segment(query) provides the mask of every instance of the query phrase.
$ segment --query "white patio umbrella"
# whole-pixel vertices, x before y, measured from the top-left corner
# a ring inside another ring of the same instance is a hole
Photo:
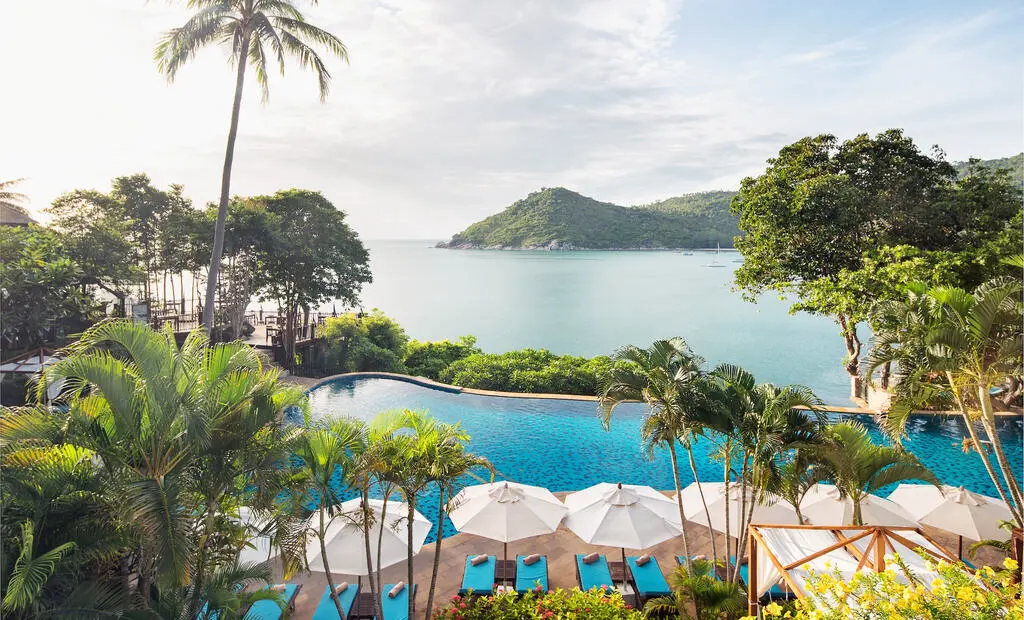
[[[854,507],[851,498],[841,497],[838,489],[834,485],[817,484],[808,491],[800,505],[801,514],[815,525],[841,525],[852,524]],[[860,501],[862,519],[864,524],[881,526],[918,527],[915,519],[900,505],[888,499],[869,494]]]
[[[729,534],[738,538],[746,533],[740,531],[740,522],[744,505],[749,512],[751,504],[755,502],[753,491],[748,488],[744,490],[739,483],[730,483],[727,496],[724,482],[700,483],[707,506],[707,513],[696,481],[681,491],[686,519],[725,534],[726,528],[725,507],[729,507]],[[794,509],[788,503],[762,498],[761,502],[755,504],[752,523],[771,524],[798,524],[798,520]]]
[[[566,496],[565,503],[569,510],[564,524],[589,545],[618,546],[622,551],[622,560],[625,565],[625,548],[643,549],[680,535],[683,527],[675,502],[649,486],[601,483]]]
[[[568,510],[549,490],[539,487],[502,481],[492,483],[470,486],[463,489],[453,498],[452,503],[456,507],[449,512],[449,518],[460,532],[477,535],[504,543],[504,560],[508,560],[507,546],[509,542],[539,535],[552,533],[556,530]]]
[[[999,527],[999,521],[1012,519],[1012,513],[1002,500],[974,493],[964,488],[945,485],[940,488],[930,485],[904,483],[900,485],[889,495],[889,499],[900,505],[922,525],[928,525],[957,535],[959,539],[958,554],[962,559],[963,537],[973,540],[994,539],[1003,540],[1007,538],[1007,532]]]
[[[368,566],[362,522],[363,518],[360,498],[344,502],[340,507],[340,513],[328,527],[325,545],[331,572],[360,576],[367,575],[379,566]],[[383,519],[384,501],[379,499],[370,499],[369,504],[372,522],[370,527],[371,561],[377,562],[379,538],[380,569],[407,560],[408,554],[408,538],[407,504],[389,501]],[[420,551],[433,524],[416,510],[412,524],[413,540],[413,555]],[[318,541],[314,541],[315,554],[308,557],[309,568],[313,571],[324,572]]]

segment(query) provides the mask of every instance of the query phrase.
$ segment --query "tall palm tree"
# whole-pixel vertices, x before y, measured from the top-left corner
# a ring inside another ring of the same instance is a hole
[[[331,76],[323,60],[313,46],[319,46],[348,62],[347,51],[342,41],[330,33],[308,22],[292,0],[188,0],[187,6],[196,12],[184,25],[167,32],[156,48],[155,53],[158,69],[172,82],[180,68],[195,56],[199,49],[216,43],[228,49],[236,68],[236,83],[222,175],[221,190],[202,323],[207,330],[212,328],[215,292],[223,247],[233,157],[247,64],[252,63],[264,102],[269,98],[268,69],[275,60],[283,76],[286,55],[296,59],[303,68],[311,67],[317,75],[321,102],[325,100],[329,90]]]
[[[1006,455],[997,428],[990,389],[1001,384],[1009,377],[1022,375],[1021,283],[1017,279],[1001,278],[980,285],[972,294],[959,288],[941,287],[928,289],[920,285],[908,288],[906,300],[876,305],[873,311],[873,324],[880,326],[865,366],[869,375],[884,364],[895,363],[898,382],[893,406],[887,414],[885,428],[893,439],[900,443],[910,413],[917,406],[952,403],[961,413],[974,451],[978,454],[1001,498],[1006,502],[1019,526],[1024,525],[1024,496],[1019,482]],[[989,459],[986,445],[991,446],[1000,476]],[[984,437],[979,436],[975,424],[980,424]]]
[[[476,477],[474,472],[485,469],[493,482],[494,466],[485,458],[466,451],[468,436],[459,426],[440,423],[438,427],[440,438],[430,456],[428,465],[430,478],[439,492],[434,559],[426,609],[429,616],[432,611],[443,537],[442,529],[449,501],[454,497],[463,480],[469,477]]]
[[[365,429],[362,423],[352,419],[342,418],[329,418],[304,432],[293,445],[294,455],[302,460],[300,482],[292,496],[296,499],[294,508],[301,514],[310,512],[304,506],[312,497],[318,506],[309,516],[309,523],[306,527],[319,541],[322,561],[332,599],[340,617],[344,616],[341,603],[336,593],[326,548],[326,531],[336,516],[335,509],[344,501],[340,492],[349,485],[359,457],[365,449]]]
[[[647,350],[631,345],[616,350],[614,360],[625,363],[615,365],[600,392],[599,409],[605,429],[609,428],[613,411],[619,404],[629,401],[642,401],[648,405],[648,414],[642,426],[642,440],[650,455],[656,446],[665,446],[669,452],[679,514],[681,523],[685,524],[686,519],[681,493],[681,484],[678,465],[677,442],[682,439],[688,451],[692,446],[692,438],[701,429],[688,414],[689,410],[686,406],[687,396],[701,393],[693,387],[701,380],[703,359],[693,353],[682,337],[655,341]],[[681,536],[684,559],[691,560],[684,526]]]
[[[861,503],[865,497],[888,485],[914,480],[940,485],[938,478],[914,455],[897,446],[890,446],[875,444],[862,424],[852,421],[844,421],[830,426],[824,431],[825,439],[821,444],[813,448],[814,458],[822,465],[829,469],[829,476],[842,496],[849,498],[853,503],[853,525],[862,525]]]
[[[206,578],[223,560],[217,528],[226,510],[235,506],[243,494],[255,504],[267,506],[279,490],[274,486],[273,464],[284,458],[287,432],[279,423],[285,409],[295,406],[307,410],[306,398],[300,389],[278,382],[278,371],[265,369],[253,348],[237,343],[212,346],[201,331],[192,332],[179,349],[171,330],[155,331],[132,321],[107,321],[90,328],[68,351],[68,355],[48,368],[36,392],[40,399],[53,381],[65,380],[70,428],[77,444],[95,452],[115,482],[122,519],[138,532],[138,589],[146,599],[154,579],[169,589],[188,588],[189,618],[195,615]]]

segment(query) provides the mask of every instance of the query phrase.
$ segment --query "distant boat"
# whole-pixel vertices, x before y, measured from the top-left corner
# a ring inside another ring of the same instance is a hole
[[[692,252],[688,251],[684,251],[680,253],[685,256],[692,256],[695,254]]]
[[[720,254],[720,244],[716,244],[716,251],[715,256],[712,261],[712,262],[706,265],[707,267],[716,268],[721,268],[726,266],[718,262],[718,257]]]

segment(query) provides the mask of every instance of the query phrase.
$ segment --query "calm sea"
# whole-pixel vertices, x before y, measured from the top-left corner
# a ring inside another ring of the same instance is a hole
[[[433,248],[434,241],[368,241],[374,282],[363,290],[363,308],[378,308],[399,321],[412,339],[451,339],[471,333],[486,352],[498,352],[526,347],[545,348],[559,354],[606,355],[625,344],[648,345],[655,339],[680,336],[711,363],[731,362],[749,369],[762,381],[808,384],[829,404],[848,405],[849,381],[840,364],[845,352],[836,324],[826,318],[788,314],[788,303],[769,295],[756,304],[746,302],[730,288],[738,253],[684,255],[672,252],[535,252],[446,250]],[[708,267],[714,260],[723,267]]]

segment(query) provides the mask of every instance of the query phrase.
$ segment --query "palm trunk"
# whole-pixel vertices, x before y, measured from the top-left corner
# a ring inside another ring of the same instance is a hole
[[[439,567],[439,560],[441,551],[442,539],[442,526],[445,514],[444,505],[444,487],[440,488],[439,505],[437,516],[437,531],[435,543],[435,552],[433,562],[432,572],[426,608],[427,616],[429,618],[432,612],[432,607]]]
[[[978,436],[966,405],[962,399],[958,388],[953,379],[952,373],[946,371],[946,376],[961,413],[966,428],[971,440],[972,446],[979,456],[1001,500],[1008,506],[1012,506],[1008,495],[990,462]],[[1024,522],[1016,511],[1013,511],[1015,520],[1020,524]]]
[[[731,443],[727,440],[725,445],[724,474],[723,482],[725,502],[724,506],[725,526],[725,542],[726,546],[725,553],[725,559],[729,560],[731,543],[730,512],[730,481],[731,449]],[[726,573],[728,578],[731,566],[727,565]],[[714,535],[713,528],[710,535]]]
[[[1010,507],[1016,518],[1024,505],[1024,498],[1021,494],[1021,490],[1011,466],[1005,454],[995,425],[994,414],[990,395],[987,386],[981,385],[978,389],[982,413],[981,417],[983,426],[988,436],[1007,487],[1014,502],[1014,507]]]
[[[319,530],[317,533],[320,545],[322,561],[331,598],[335,605],[340,618],[344,618],[345,616],[340,600],[337,594],[335,584],[330,569],[327,552],[325,544],[325,533],[324,510],[322,505],[319,510]]]
[[[853,522],[852,525],[860,526],[863,525],[863,520],[860,501],[860,495],[854,497],[850,497],[854,505],[852,518]]]
[[[745,531],[744,523],[746,515],[746,509],[748,465],[748,455],[744,454],[741,468],[739,484],[741,496],[736,548],[736,560],[732,569],[733,572],[731,581],[735,583],[739,580],[739,569],[742,558],[743,546],[745,538]],[[726,505],[728,506],[728,496]]]
[[[697,470],[693,453],[692,446],[688,446],[687,450],[689,461],[694,478],[697,485],[708,523],[712,523],[710,513]],[[711,529],[710,534],[713,561],[717,564],[718,557],[717,554],[717,545],[715,539],[715,532]]]
[[[415,509],[415,495],[413,494],[408,498],[408,519],[407,526],[408,560],[407,573],[408,577],[407,586],[409,594],[408,597],[408,616],[410,619],[414,618],[415,594],[413,590],[413,525]]]
[[[235,91],[222,175],[221,191],[211,259],[206,290],[205,306],[203,310],[202,325],[209,334],[213,326],[214,303],[221,257],[223,251],[227,210],[230,194],[231,172],[243,90],[247,56],[250,39],[250,32],[246,27],[239,49]]]
[[[370,515],[371,513],[368,502],[368,491],[360,490],[363,516],[363,528],[368,578],[371,596],[373,601],[375,616],[379,618],[383,617],[380,600],[377,589],[378,582],[375,575],[370,535]]]
[[[847,357],[844,361],[844,368],[853,380],[851,387],[852,396],[861,397],[860,389],[859,359],[861,347],[861,343],[857,334],[856,323],[851,323],[845,315],[839,314],[836,319],[840,326],[847,353]]]
[[[685,530],[685,515],[681,493],[681,486],[678,469],[675,442],[673,438],[668,445],[670,454],[672,470],[676,491],[676,498],[681,524],[681,537],[683,549],[683,553],[687,567],[691,567],[691,558],[689,553],[687,536]]]

